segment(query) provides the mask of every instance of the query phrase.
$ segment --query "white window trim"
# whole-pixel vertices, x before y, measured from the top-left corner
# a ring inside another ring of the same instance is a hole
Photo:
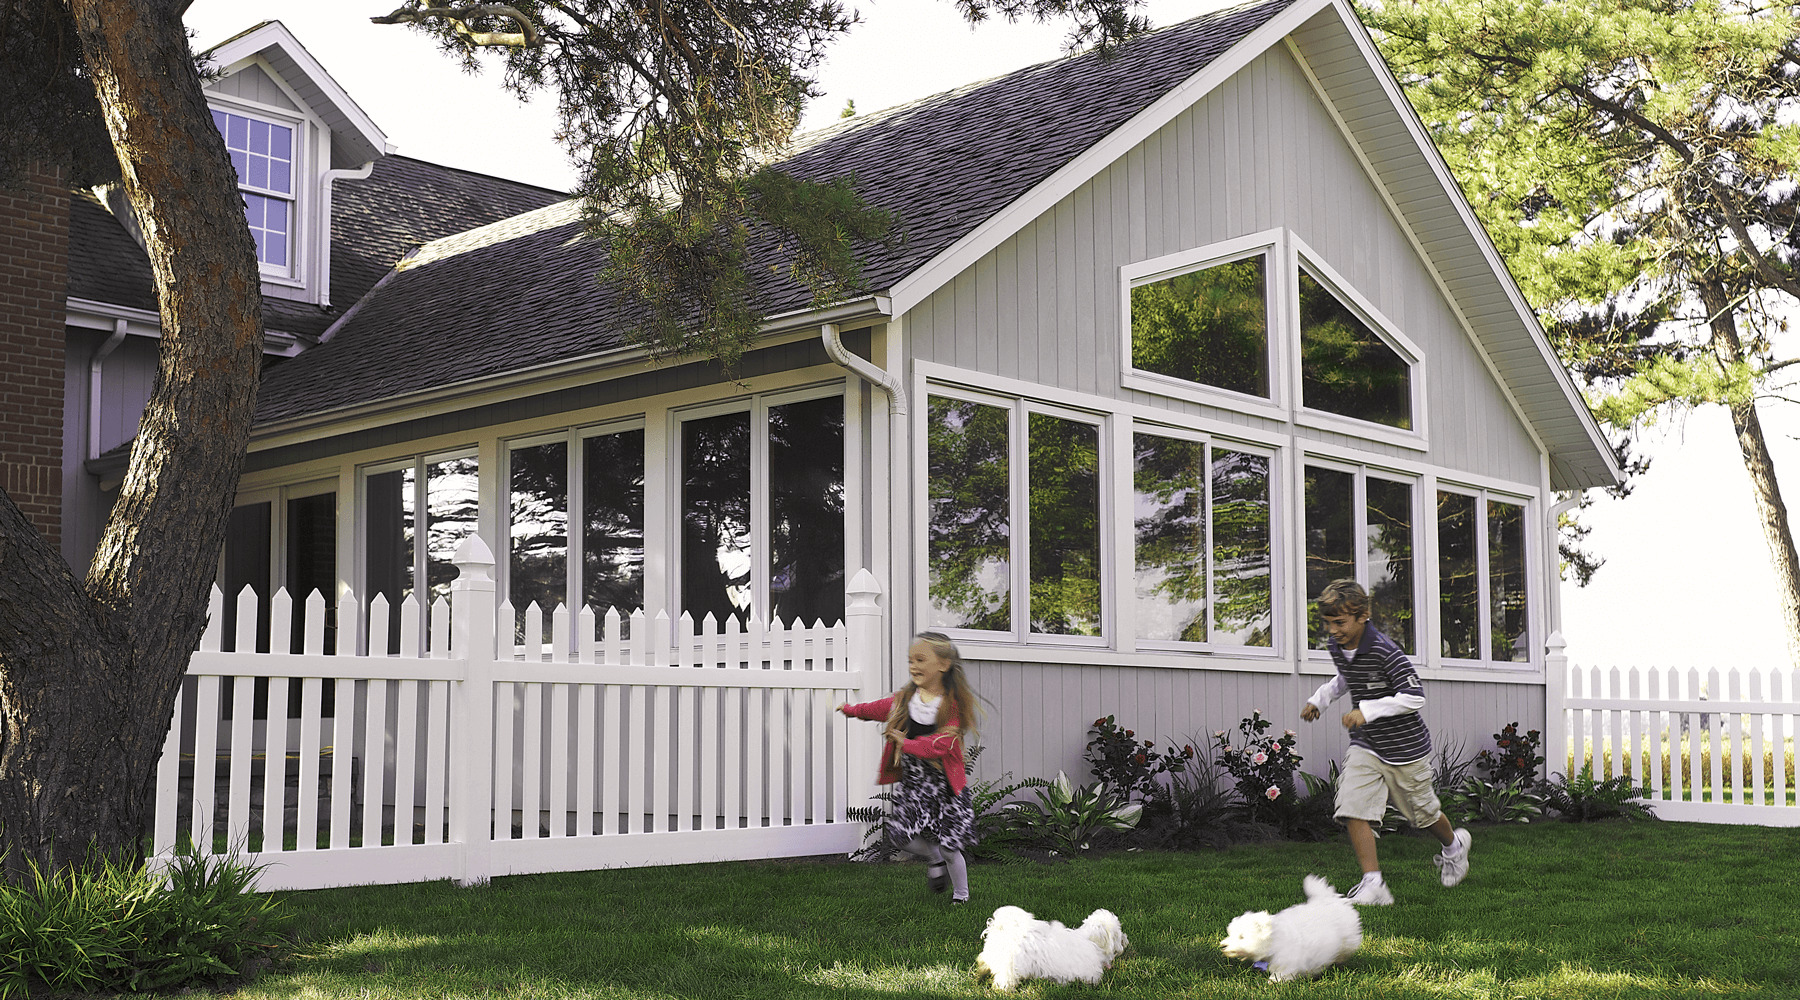
[[[1204,484],[1208,512],[1213,509],[1211,465],[1211,450],[1217,448],[1262,456],[1269,460],[1270,521],[1271,625],[1271,646],[1259,647],[1207,640],[1202,642],[1145,639],[1133,634],[1135,649],[1273,659],[1283,658],[1283,632],[1280,626],[1280,602],[1279,567],[1282,563],[1279,518],[1280,449],[1265,445],[1248,443],[1197,430],[1140,421],[1131,421],[1130,436],[1141,434],[1204,443],[1208,448],[1208,466]],[[1132,541],[1129,549],[1113,564],[1120,575],[1118,589],[1121,594],[1130,593],[1129,603],[1135,605],[1135,526],[1127,522],[1125,535]],[[1209,563],[1207,600],[1208,634],[1212,632],[1211,615],[1215,596],[1211,568],[1213,544],[1213,518],[1208,517],[1205,544]],[[1132,478],[1135,463],[1122,461],[1126,494],[1133,493]],[[1134,445],[1129,453],[1135,455]]]
[[[1435,601],[1435,545],[1431,550],[1429,575],[1421,569],[1427,550],[1422,546],[1425,534],[1421,522],[1421,497],[1430,477],[1419,471],[1410,471],[1368,460],[1369,456],[1323,454],[1307,449],[1295,464],[1292,485],[1293,523],[1297,542],[1290,567],[1298,584],[1293,609],[1303,674],[1336,672],[1328,650],[1312,646],[1314,637],[1308,634],[1308,607],[1317,595],[1306,593],[1305,494],[1305,472],[1311,466],[1352,474],[1353,544],[1354,579],[1366,589],[1369,580],[1367,499],[1366,482],[1368,475],[1409,486],[1412,497],[1412,559],[1413,565],[1414,653],[1407,656],[1416,666],[1426,663],[1436,635],[1434,606],[1426,605],[1427,595]]]
[[[274,286],[276,295],[285,298],[298,297],[296,293],[310,290],[317,270],[319,221],[316,217],[319,201],[316,191],[325,154],[317,149],[320,137],[329,135],[321,121],[310,115],[208,90],[205,94],[209,108],[286,127],[293,130],[291,179],[293,191],[290,197],[292,216],[289,237],[288,264],[285,268],[258,262],[265,286]],[[265,65],[258,63],[279,86],[279,77]],[[240,184],[238,188],[260,194],[265,191]],[[283,87],[296,104],[304,106],[304,102]],[[292,289],[293,293],[281,294],[283,289]]]
[[[1443,656],[1441,637],[1435,633],[1430,651],[1433,665],[1445,670],[1478,671],[1485,674],[1506,673],[1530,674],[1538,672],[1545,634],[1542,619],[1543,612],[1535,584],[1538,559],[1537,502],[1525,493],[1441,478],[1432,484],[1431,509],[1432,602],[1435,609],[1440,599],[1437,538],[1436,493],[1442,491],[1475,498],[1475,524],[1478,585],[1477,607],[1479,659]],[[1488,503],[1490,499],[1522,507],[1524,578],[1527,582],[1526,606],[1527,626],[1524,660],[1497,661],[1492,658],[1491,575],[1488,536]],[[1433,613],[1434,631],[1441,626],[1441,618]]]
[[[930,489],[928,444],[928,398],[934,396],[982,404],[1005,410],[1008,415],[1008,501],[1010,506],[1008,568],[1011,626],[1008,632],[938,627],[957,641],[991,649],[1113,648],[1120,632],[1118,608],[1117,540],[1107,526],[1115,522],[1117,461],[1111,435],[1119,422],[1113,415],[1043,401],[1035,398],[1001,395],[920,378],[914,426],[918,474],[914,502],[914,560],[920,571],[915,580],[914,603],[922,616],[929,608],[929,543]],[[1097,434],[1098,544],[1101,599],[1099,636],[1062,635],[1032,632],[1030,628],[1029,503],[1029,417],[1036,413],[1091,425]]]
[[[430,465],[446,461],[472,459],[477,462],[477,491],[478,509],[475,533],[486,543],[491,537],[485,529],[490,519],[486,511],[493,489],[481,470],[489,464],[476,444],[457,448],[420,453],[407,457],[357,465],[355,488],[356,532],[353,574],[357,592],[365,602],[375,597],[369,590],[366,559],[368,538],[368,480],[370,476],[411,469],[415,473],[413,571],[413,593],[420,599],[422,618],[429,618],[431,602],[428,577],[427,553],[418,519],[418,504],[427,500]],[[399,614],[398,608],[390,608],[390,614]]]
[[[1425,353],[1351,283],[1299,237],[1288,234],[1292,255],[1286,270],[1290,285],[1284,296],[1286,340],[1290,341],[1295,362],[1284,372],[1293,403],[1293,420],[1297,425],[1382,442],[1422,452],[1429,451]],[[1400,429],[1311,408],[1304,406],[1298,274],[1303,269],[1357,315],[1380,339],[1399,354],[1409,367],[1410,429]]]
[[[1285,262],[1291,259],[1285,230],[1277,228],[1120,266],[1118,274],[1121,384],[1125,388],[1233,410],[1276,420],[1288,419],[1287,382],[1281,375],[1290,365],[1285,357],[1290,353],[1280,303],[1285,301],[1285,287],[1293,282]],[[1207,385],[1132,367],[1131,291],[1136,286],[1263,254],[1267,262],[1265,294],[1269,399]]]
[[[685,421],[743,412],[750,413],[750,470],[751,591],[749,615],[766,623],[771,604],[767,558],[770,552],[768,413],[770,407],[833,397],[844,399],[845,482],[855,473],[849,463],[851,435],[861,433],[844,383],[840,381],[771,391],[667,409],[668,447],[665,451],[667,550],[666,588],[663,607],[681,608],[682,579],[681,484],[681,431]],[[859,514],[847,508],[845,512],[846,552],[844,556],[847,574],[857,568],[847,549],[855,536],[849,522]],[[646,526],[646,547],[651,544]],[[646,580],[646,604],[650,601]],[[650,498],[646,490],[647,515]]]

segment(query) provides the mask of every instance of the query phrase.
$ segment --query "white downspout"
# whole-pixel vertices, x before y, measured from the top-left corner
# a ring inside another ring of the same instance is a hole
[[[332,206],[332,185],[339,180],[366,180],[371,174],[375,161],[371,160],[356,168],[326,170],[321,179],[320,188],[322,207],[319,215],[324,230],[316,244],[319,248],[317,256],[319,267],[314,296],[314,301],[321,306],[330,306],[330,282]]]
[[[114,319],[113,333],[95,351],[89,366],[88,418],[87,425],[87,456],[89,460],[99,457],[101,436],[101,404],[103,381],[103,362],[123,341],[127,334],[127,321],[122,318]]]
[[[891,488],[896,484],[909,484],[909,478],[905,475],[910,459],[907,443],[908,394],[896,376],[851,353],[842,343],[838,324],[821,324],[821,337],[824,348],[832,361],[881,389],[889,398],[888,438],[888,480]],[[897,607],[904,606],[895,593],[899,581],[905,577],[900,568],[908,565],[910,531],[900,529],[886,531],[889,547],[889,579],[887,583],[887,631],[890,636],[905,635],[905,626],[892,620]],[[911,525],[910,512],[911,491],[909,486],[892,489],[889,499],[889,520],[893,526]]]

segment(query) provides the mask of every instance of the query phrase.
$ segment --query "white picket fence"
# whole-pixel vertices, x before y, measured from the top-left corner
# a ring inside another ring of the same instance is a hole
[[[390,610],[380,596],[366,609],[350,594],[337,605],[338,653],[324,654],[325,600],[316,591],[304,604],[304,640],[287,653],[222,652],[222,596],[215,589],[211,628],[193,659],[158,768],[153,843],[160,859],[187,845],[203,853],[234,852],[262,866],[261,888],[287,889],[454,878],[466,886],[505,874],[820,854],[854,849],[863,829],[845,811],[867,800],[876,748],[871,736],[851,731],[834,705],[866,698],[880,671],[878,584],[865,569],[849,585],[844,623],[802,628],[702,621],[633,614],[626,639],[617,613],[553,611],[551,643],[514,646],[513,609],[494,602],[493,556],[479,538],[470,538],[458,554],[460,576],[426,616],[414,598],[402,603],[401,652],[357,653],[361,635],[387,646]],[[257,600],[249,591],[238,597],[237,649],[255,649]],[[271,599],[270,634],[280,644],[290,633],[292,603],[283,591]],[[542,612],[527,610],[526,636],[542,636]]]
[[[1583,668],[1569,665],[1559,633],[1551,637],[1547,662],[1546,767],[1555,773],[1574,774],[1587,765],[1596,780],[1625,774],[1651,792],[1644,800],[1661,819],[1774,826],[1800,826],[1800,809],[1795,802],[1794,743],[1800,696],[1791,670],[1756,671],[1643,668]]]

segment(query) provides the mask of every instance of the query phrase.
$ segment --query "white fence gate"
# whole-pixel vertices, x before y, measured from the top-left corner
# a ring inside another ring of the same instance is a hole
[[[325,653],[326,602],[316,591],[304,605],[304,639],[289,653],[223,652],[222,597],[215,589],[210,629],[191,664],[157,773],[154,850],[161,859],[188,845],[202,853],[234,852],[265,868],[260,888],[287,889],[454,878],[467,886],[495,875],[831,853],[857,847],[863,826],[847,820],[846,808],[867,798],[876,750],[872,735],[854,733],[834,707],[880,682],[879,586],[865,569],[851,581],[843,624],[802,628],[702,621],[632,618],[626,639],[617,614],[553,612],[551,643],[514,646],[511,605],[494,606],[493,555],[473,537],[458,551],[459,578],[429,612],[429,639],[415,597],[402,603],[399,633],[407,653]],[[337,609],[336,632],[350,648],[361,634],[386,647],[390,612],[383,597],[371,602],[365,631],[357,598],[347,594]],[[238,600],[237,649],[256,648],[256,596],[247,590]],[[284,591],[271,600],[269,633],[277,643],[290,634],[292,605]],[[526,636],[543,635],[541,611],[527,612]]]
[[[1795,802],[1794,742],[1800,697],[1793,671],[1688,670],[1651,668],[1608,669],[1571,667],[1560,634],[1551,636],[1547,661],[1547,769],[1571,776],[1587,766],[1596,780],[1625,774],[1651,791],[1645,801],[1661,819],[1774,826],[1800,826],[1800,811]]]

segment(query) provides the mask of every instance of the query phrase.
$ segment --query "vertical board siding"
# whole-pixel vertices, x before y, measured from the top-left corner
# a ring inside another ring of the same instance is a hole
[[[1083,758],[1089,729],[1097,718],[1111,715],[1140,739],[1154,739],[1160,748],[1191,743],[1198,750],[1211,745],[1213,733],[1224,729],[1236,740],[1238,722],[1259,710],[1278,730],[1295,729],[1305,771],[1324,776],[1332,761],[1341,761],[1350,743],[1338,719],[1350,706],[1347,699],[1338,701],[1317,723],[1302,723],[1299,708],[1328,676],[1210,669],[1180,669],[1054,664],[1019,661],[969,660],[970,682],[987,703],[979,743],[984,747],[973,780],[1053,778],[1060,769],[1077,782],[1092,780]],[[1545,718],[1542,684],[1434,680],[1427,677],[1425,717],[1436,747],[1460,762],[1493,745],[1492,734],[1516,721],[1522,729],[1543,729]]]
[[[1266,53],[1094,177],[907,315],[918,358],[1044,385],[1048,397],[1063,389],[1247,425],[1269,426],[1266,420],[1132,390],[1118,384],[1122,368],[1118,269],[1124,265],[1280,226],[1292,231],[1426,353],[1427,419],[1433,464],[1523,483],[1539,480],[1539,451],[1387,204],[1290,54],[1279,47]],[[1027,299],[1042,304],[1033,314],[1014,304]]]

